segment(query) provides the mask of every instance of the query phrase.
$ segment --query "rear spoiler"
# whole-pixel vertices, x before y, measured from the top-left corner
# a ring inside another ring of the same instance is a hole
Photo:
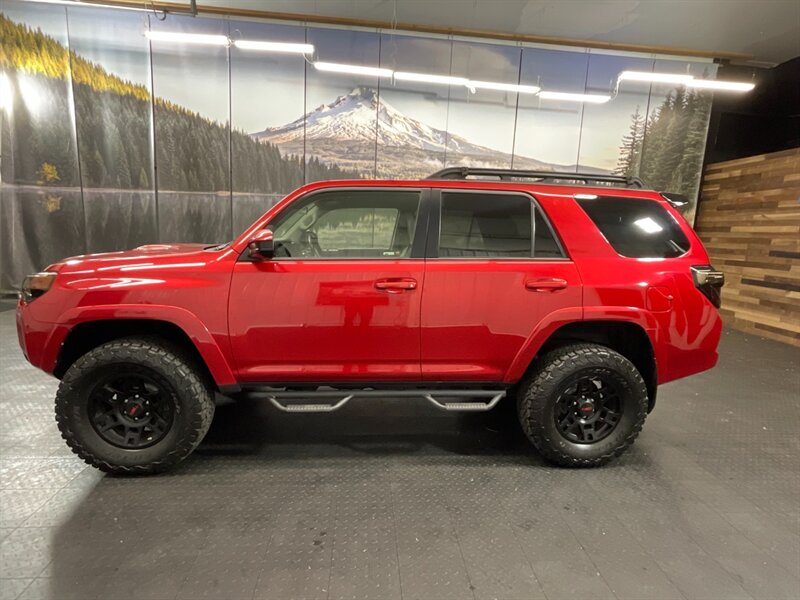
[[[676,209],[680,210],[690,204],[690,199],[686,195],[678,193],[672,192],[659,192],[664,199],[672,205]]]

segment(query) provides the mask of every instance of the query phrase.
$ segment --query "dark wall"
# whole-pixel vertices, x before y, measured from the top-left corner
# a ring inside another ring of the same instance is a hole
[[[757,87],[751,92],[743,95],[717,93],[714,99],[706,151],[706,164],[800,147],[800,56],[770,69],[756,69],[730,65],[721,65],[716,79],[749,81],[753,77]]]

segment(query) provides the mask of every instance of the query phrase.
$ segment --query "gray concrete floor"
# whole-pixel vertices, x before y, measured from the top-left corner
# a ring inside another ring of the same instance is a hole
[[[457,416],[444,414],[416,401],[355,401],[336,415],[286,415],[255,402],[221,405],[207,440],[181,468],[167,475],[145,478],[112,478],[86,466],[69,452],[58,435],[51,411],[56,381],[26,365],[17,347],[12,312],[0,312],[0,599],[23,598],[86,599],[392,598],[432,600],[619,598],[800,598],[800,463],[799,355],[796,349],[734,332],[724,334],[721,363],[715,370],[661,388],[657,407],[632,451],[610,466],[589,472],[551,468],[530,448],[513,423],[496,414]]]

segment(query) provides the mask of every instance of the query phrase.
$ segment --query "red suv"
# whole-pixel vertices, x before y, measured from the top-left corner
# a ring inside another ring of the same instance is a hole
[[[644,190],[640,180],[609,176],[453,168],[419,181],[343,181],[311,183],[290,194],[232,242],[220,245],[160,244],[63,260],[25,280],[17,311],[18,337],[28,361],[61,380],[55,403],[56,418],[65,441],[85,461],[108,472],[160,472],[187,457],[207,433],[214,411],[214,394],[259,393],[280,410],[299,413],[337,410],[353,397],[420,397],[447,411],[488,411],[505,397],[515,402],[522,427],[536,448],[551,461],[564,466],[597,466],[620,454],[634,441],[655,401],[658,385],[714,367],[722,325],[718,312],[723,275],[712,268],[702,244],[665,194]]]

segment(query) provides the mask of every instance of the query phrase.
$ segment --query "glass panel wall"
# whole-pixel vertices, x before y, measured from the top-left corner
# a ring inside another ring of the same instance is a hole
[[[567,171],[576,171],[580,142],[580,130],[584,103],[557,99],[543,99],[538,95],[521,95],[517,119],[514,154],[516,168]],[[589,56],[588,52],[573,52],[528,48],[522,50],[522,61],[520,83],[569,94],[585,94]]]
[[[305,180],[304,147],[305,126],[302,116],[305,111],[305,92],[306,60],[303,54],[263,51],[232,46],[230,50],[231,72],[231,140],[233,203],[233,234],[238,235],[284,195],[303,184]],[[263,23],[252,21],[232,21],[230,25],[232,40],[256,40],[297,44],[304,44],[306,40],[305,27]]]
[[[306,99],[305,118],[305,140],[306,182],[331,179],[375,177],[378,99],[377,93],[380,77],[343,71],[324,71],[308,65],[306,69]],[[307,42],[314,45],[317,61],[341,66],[376,67],[380,64],[380,36],[374,33],[333,29],[308,28]]]
[[[396,179],[424,177],[442,168],[445,162],[448,144],[448,103],[455,88],[447,84],[405,80],[392,82],[388,79],[383,79],[380,88],[380,106],[378,124],[377,153],[378,177]],[[451,72],[452,43],[448,40],[385,34],[381,38],[381,66],[395,71],[449,76]]]
[[[141,14],[93,8],[68,11],[69,44],[72,55],[72,86],[75,102],[77,134],[86,221],[87,246],[93,251],[108,251],[126,249],[157,239],[157,213],[155,187],[151,78],[149,43],[142,30],[146,21]],[[106,27],[97,27],[98,22],[108,23]]]
[[[2,102],[2,197],[0,201],[0,288],[9,290],[27,273],[68,255],[125,248],[152,242],[218,242],[235,236],[284,195],[306,182],[348,178],[422,178],[447,165],[613,173],[640,176],[655,188],[697,196],[712,96],[675,83],[617,80],[624,70],[715,78],[714,63],[576,48],[536,47],[403,33],[174,15],[159,19],[151,13],[5,0],[0,17],[4,43],[0,87]],[[307,55],[247,49],[230,44],[242,40],[314,45]],[[149,30],[168,35],[168,40],[147,39]],[[607,97],[605,103],[588,102],[584,94]]]
[[[0,96],[2,103],[2,192],[0,196],[0,287],[5,291],[17,289],[23,277],[66,255],[86,252],[85,225],[75,129],[75,116],[72,92],[66,8],[58,6],[8,1],[3,3],[0,18],[3,62],[0,77]]]
[[[155,115],[155,148],[158,194],[159,238],[180,241],[222,242],[230,238],[232,233],[229,139],[229,79],[228,48],[223,45],[198,44],[189,42],[151,40],[151,53]],[[153,32],[229,36],[228,21],[168,15],[164,21],[149,16],[149,26]]]
[[[452,91],[450,100],[448,124],[449,141],[446,162],[448,166],[463,165],[511,168],[513,163],[514,138],[518,101],[522,95],[515,91],[490,89],[491,84],[518,84],[520,76],[521,49],[517,47],[458,41],[453,43],[453,72],[474,82],[475,88],[461,87]]]

